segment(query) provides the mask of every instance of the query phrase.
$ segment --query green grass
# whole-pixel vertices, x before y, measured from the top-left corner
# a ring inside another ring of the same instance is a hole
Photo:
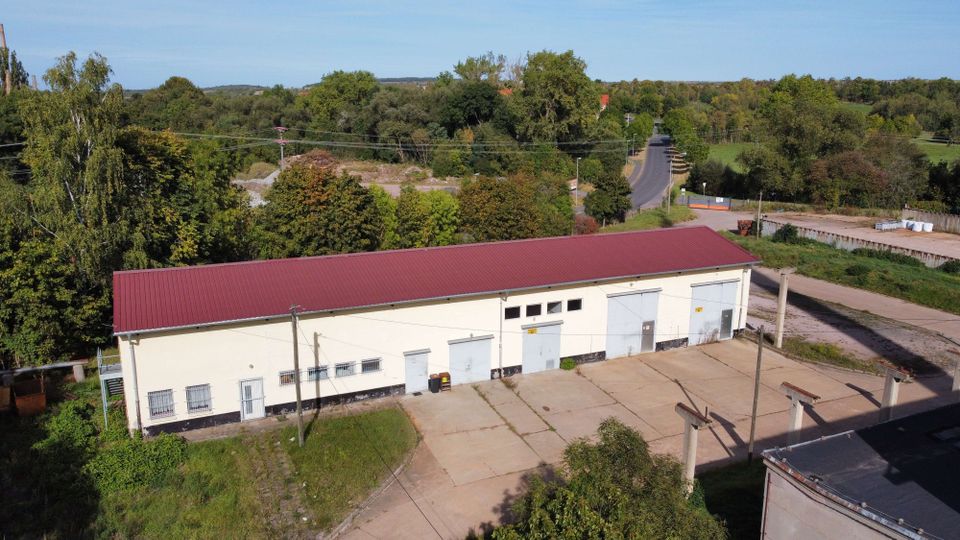
[[[799,274],[831,282],[867,290],[960,315],[960,276],[952,275],[937,269],[900,264],[887,260],[858,255],[817,242],[807,241],[797,244],[776,243],[770,240],[728,235],[728,237],[762,259],[765,266],[773,268],[796,267]]]
[[[708,159],[717,160],[724,164],[729,166],[736,171],[743,172],[741,167],[736,161],[736,157],[743,151],[752,147],[755,143],[724,143],[722,144],[715,144],[710,146]]]
[[[783,339],[782,349],[791,355],[802,359],[832,365],[843,368],[876,373],[880,372],[874,364],[859,359],[846,353],[843,349],[832,343],[812,342],[796,336],[788,336]]]
[[[949,145],[943,142],[935,141],[930,138],[928,133],[922,136],[911,140],[925,152],[930,162],[935,163],[942,161],[950,163],[960,158],[960,144],[955,144]]]
[[[337,524],[354,506],[363,502],[369,493],[397,467],[403,458],[416,444],[417,434],[404,412],[397,407],[363,414],[325,420],[313,425],[303,448],[296,447],[294,427],[284,430],[283,444],[296,469],[296,481],[305,483],[306,504],[310,507],[318,525],[324,529]]]
[[[842,101],[840,104],[842,108],[863,113],[865,115],[869,115],[872,109],[872,105],[870,104],[858,103]]]
[[[763,501],[763,489],[765,468],[759,456],[755,456],[753,463],[748,465],[745,461],[702,473],[697,479],[703,490],[707,509],[724,520],[732,540],[759,538],[760,531]]]
[[[398,466],[417,441],[416,432],[406,415],[397,407],[348,416],[317,419],[309,425],[304,448],[297,447],[295,426],[279,431],[190,444],[186,463],[160,487],[108,497],[104,502],[98,529],[117,537],[200,537],[204,538],[269,537],[284,534],[271,527],[267,517],[279,498],[289,499],[299,485],[314,520],[304,526],[324,530],[336,525]],[[293,469],[287,477],[279,467],[264,466],[264,460],[277,461],[277,456],[265,450],[277,446],[289,456]],[[265,470],[274,481],[275,491],[259,492],[265,481],[256,474]]]
[[[625,222],[614,224],[601,228],[600,232],[604,233],[643,230],[659,228],[672,227],[674,224],[694,219],[696,216],[692,210],[685,206],[677,205],[672,205],[668,214],[664,209],[660,208],[639,211],[638,213],[628,218]]]

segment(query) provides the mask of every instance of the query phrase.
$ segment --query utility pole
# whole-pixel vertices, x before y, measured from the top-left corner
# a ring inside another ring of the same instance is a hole
[[[284,149],[285,145],[288,141],[283,138],[283,134],[289,129],[282,126],[277,126],[272,129],[278,132],[278,136],[279,138],[274,141],[280,146],[280,160],[279,167],[282,172],[284,165]]]
[[[298,445],[303,448],[304,440],[304,429],[303,425],[299,362],[298,341],[298,316],[297,312],[298,306],[291,306],[290,310],[291,316],[293,344],[294,378],[296,397],[296,409],[298,428]]]
[[[763,191],[761,190],[759,195],[758,204],[757,218],[756,225],[757,234],[756,235],[758,240],[761,236],[761,230],[762,226],[761,217],[761,212]]]
[[[764,343],[764,326],[761,325],[758,330],[758,348],[755,378],[754,392],[752,408],[751,421],[748,448],[748,464],[752,462],[754,450],[755,434],[759,395],[762,358],[763,347]]]
[[[12,88],[12,78],[11,67],[9,64],[9,53],[7,46],[3,24],[0,24],[0,47],[6,54],[7,65],[4,71],[4,95],[10,95]]]
[[[36,91],[38,90],[38,86],[37,79],[35,74],[31,74],[32,80],[32,88],[35,92]]]
[[[778,309],[776,322],[775,347],[778,349],[782,348],[782,341],[784,329],[785,313],[788,296],[788,276],[795,271],[795,268],[784,268],[780,270],[780,282],[778,294]]]

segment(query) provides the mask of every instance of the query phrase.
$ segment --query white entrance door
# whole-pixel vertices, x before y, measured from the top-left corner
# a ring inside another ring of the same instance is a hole
[[[524,326],[523,343],[522,372],[525,374],[559,368],[560,340],[561,322],[557,322],[528,326]]]
[[[462,384],[487,380],[491,380],[491,355],[493,336],[480,337],[449,341],[449,370],[451,377],[451,384]]]
[[[649,290],[608,296],[606,351],[607,358],[613,358],[632,355],[641,352],[652,352],[655,348],[655,333],[659,296],[659,290]]]
[[[404,354],[405,360],[405,390],[407,394],[426,391],[428,387],[428,357],[429,351],[420,351],[408,352]]]
[[[241,405],[241,420],[247,420],[265,417],[265,411],[262,378],[240,381]]]

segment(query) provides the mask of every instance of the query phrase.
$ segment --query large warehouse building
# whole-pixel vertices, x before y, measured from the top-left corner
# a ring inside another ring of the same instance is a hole
[[[692,227],[616,234],[566,237],[115,273],[114,278],[114,331],[118,338],[130,428],[152,433],[175,431],[258,418],[293,409],[295,400],[292,307],[296,306],[301,385],[305,407],[426,390],[430,373],[450,372],[453,385],[558,368],[563,357],[586,362],[729,338],[745,324],[751,266],[759,261],[752,255],[708,228]]]

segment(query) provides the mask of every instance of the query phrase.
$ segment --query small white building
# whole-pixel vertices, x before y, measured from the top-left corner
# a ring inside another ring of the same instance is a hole
[[[430,374],[449,372],[454,385],[557,368],[565,357],[579,363],[731,338],[745,324],[751,267],[758,259],[708,228],[694,227],[614,234],[565,237],[116,273],[114,277],[114,332],[118,337],[130,429],[153,434],[253,419],[295,409],[292,307],[296,306],[302,397],[306,408],[373,397],[426,391]]]

